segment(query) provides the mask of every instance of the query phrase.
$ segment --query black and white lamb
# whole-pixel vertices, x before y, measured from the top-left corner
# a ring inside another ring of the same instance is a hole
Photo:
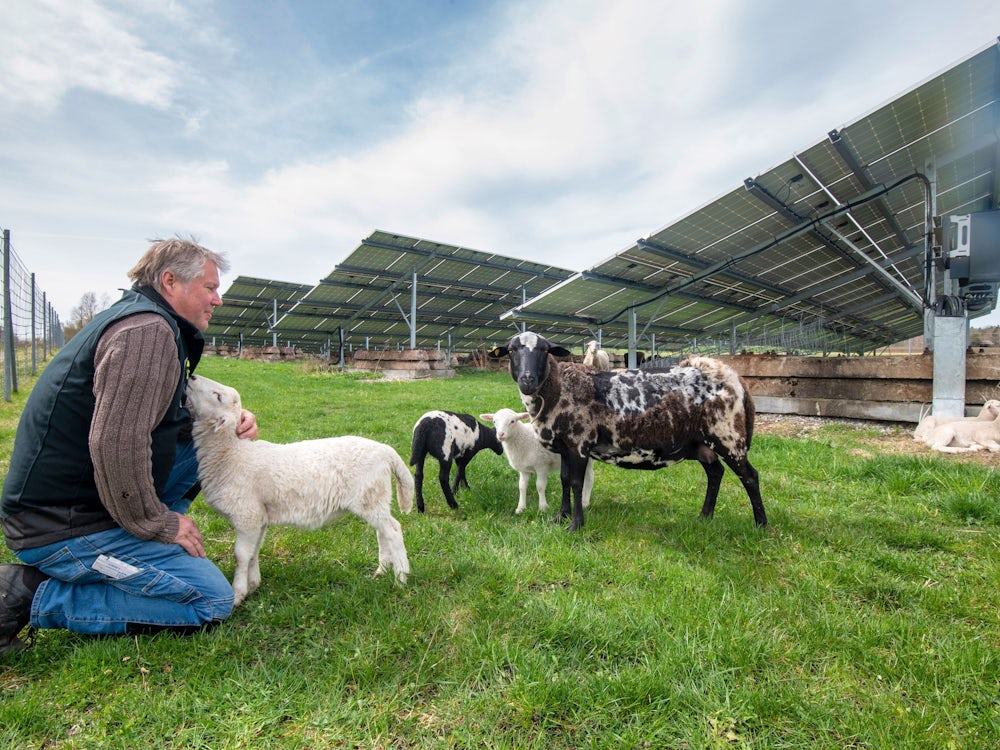
[[[557,362],[555,356],[569,356],[570,352],[529,331],[514,336],[507,345],[493,348],[491,357],[508,356],[511,376],[518,386],[522,400],[543,445],[561,456],[562,504],[558,519],[571,517],[570,492],[573,498],[571,531],[584,526],[582,490],[586,466],[589,458],[631,469],[659,469],[687,459],[698,460],[707,474],[707,490],[700,515],[712,517],[726,464],[737,474],[749,497],[756,525],[766,526],[767,520],[759,488],[758,474],[748,459],[755,413],[752,399],[738,373],[720,362],[704,357],[691,357],[670,370],[654,373],[638,370],[599,372],[578,364]]]
[[[435,410],[423,414],[414,425],[412,439],[410,465],[414,466],[416,503],[419,513],[425,510],[422,491],[425,459],[428,453],[439,461],[439,482],[448,505],[453,508],[459,507],[454,497],[460,485],[469,486],[466,476],[466,468],[477,453],[488,448],[498,455],[502,455],[503,449],[493,428],[480,424],[472,415],[440,410]],[[457,467],[454,482],[449,486],[452,463]]]

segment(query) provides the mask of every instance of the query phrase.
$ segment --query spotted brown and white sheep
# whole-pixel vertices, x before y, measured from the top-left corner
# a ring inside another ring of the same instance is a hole
[[[236,606],[260,585],[259,552],[269,525],[287,525],[315,529],[350,513],[367,522],[376,531],[379,561],[376,576],[391,568],[398,583],[405,583],[410,569],[400,524],[391,514],[392,481],[395,477],[398,506],[406,514],[412,509],[413,479],[404,461],[392,447],[360,436],[331,437],[283,444],[239,439],[236,431],[241,413],[241,398],[236,390],[199,375],[190,377],[186,388],[187,404],[193,415],[192,436],[199,464],[199,478],[206,503],[229,521],[236,533],[235,552],[236,565],[232,585]]]
[[[410,465],[415,467],[414,474],[417,509],[420,513],[425,511],[422,489],[424,473],[424,463],[428,453],[439,461],[439,482],[448,505],[453,508],[459,507],[454,497],[460,485],[469,486],[466,476],[466,467],[480,450],[489,449],[498,455],[502,455],[503,449],[493,428],[479,423],[472,415],[440,410],[435,410],[423,414],[414,425],[412,439]],[[451,468],[453,462],[457,468],[454,481],[449,487]]]
[[[712,517],[724,472],[723,463],[736,473],[749,496],[756,525],[765,527],[767,520],[760,492],[758,474],[748,459],[755,413],[752,398],[736,372],[718,361],[695,356],[668,370],[654,373],[645,371],[597,372],[583,366],[558,362],[555,357],[571,354],[530,331],[514,335],[507,345],[493,348],[492,357],[508,356],[511,376],[518,386],[523,403],[544,446],[561,455],[562,503],[558,519],[572,517],[569,531],[583,527],[582,488],[586,465],[589,458],[631,469],[657,469],[688,459],[700,461],[707,475],[707,488],[701,516]]]
[[[527,490],[531,474],[535,474],[536,480],[535,484],[539,499],[539,511],[547,510],[546,489],[548,474],[560,471],[561,457],[543,447],[534,429],[523,421],[531,419],[527,412],[516,412],[507,408],[502,408],[493,413],[480,414],[480,418],[493,424],[498,438],[504,447],[504,455],[513,469],[519,473],[519,498],[515,513],[520,514],[526,509]],[[582,504],[585,509],[589,505],[594,480],[593,461],[589,460],[584,478]]]

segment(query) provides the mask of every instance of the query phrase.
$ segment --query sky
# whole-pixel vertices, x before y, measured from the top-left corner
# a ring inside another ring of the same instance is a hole
[[[228,256],[233,268],[221,278],[223,291],[239,275],[315,285],[376,229],[583,271],[731,190],[986,46],[1000,35],[1000,2],[984,0],[842,0],[835,4],[778,0],[700,0],[696,4],[655,0],[300,0],[0,0],[4,31],[0,70],[0,227],[10,231],[13,250],[66,324],[86,291],[112,302],[129,283],[127,272],[155,238],[186,236]],[[1000,324],[998,310],[974,325]]]

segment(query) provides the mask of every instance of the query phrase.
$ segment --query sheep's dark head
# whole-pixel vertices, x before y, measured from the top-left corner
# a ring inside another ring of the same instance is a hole
[[[494,347],[489,354],[494,358],[509,357],[510,373],[522,394],[528,396],[535,395],[548,376],[549,354],[556,356],[569,356],[570,352],[562,347],[552,344],[540,336],[532,332],[524,332],[514,336],[507,345]]]

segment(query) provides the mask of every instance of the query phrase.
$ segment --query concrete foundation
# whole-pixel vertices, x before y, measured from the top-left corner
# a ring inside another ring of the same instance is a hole
[[[955,317],[937,316],[934,321],[933,366],[933,386],[932,415],[937,418],[955,418],[964,416],[966,400],[965,392],[966,380],[966,353],[968,325],[965,316]]]

